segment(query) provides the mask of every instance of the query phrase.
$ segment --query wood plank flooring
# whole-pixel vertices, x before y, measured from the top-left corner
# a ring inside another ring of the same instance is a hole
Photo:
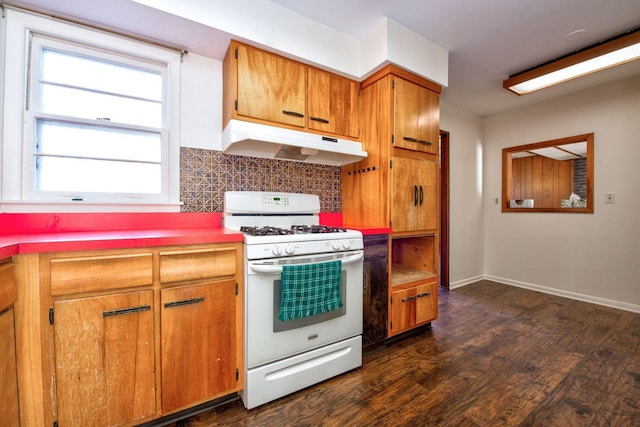
[[[618,310],[485,281],[453,290],[440,289],[439,317],[430,330],[366,354],[362,367],[342,375],[249,411],[237,400],[171,425],[176,427],[223,426],[524,426],[640,426],[640,314]]]

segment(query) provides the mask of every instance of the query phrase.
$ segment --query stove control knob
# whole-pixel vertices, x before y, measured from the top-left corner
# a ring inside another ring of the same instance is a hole
[[[338,250],[342,249],[341,248],[340,242],[336,241],[333,241],[331,244],[332,249],[337,251]]]
[[[280,246],[276,245],[275,244],[272,248],[272,251],[273,255],[277,255],[275,256],[281,255],[282,251],[282,248]]]
[[[351,240],[347,240],[343,242],[343,247],[345,250],[349,250],[352,246],[353,242]]]
[[[295,250],[295,247],[292,245],[287,245],[285,248],[285,252],[289,255],[290,255],[294,254]]]

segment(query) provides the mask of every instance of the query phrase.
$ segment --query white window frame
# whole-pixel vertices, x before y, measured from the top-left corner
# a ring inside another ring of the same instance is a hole
[[[4,63],[0,70],[4,78],[0,88],[2,100],[0,111],[2,115],[2,131],[0,135],[2,172],[1,177],[0,210],[4,212],[93,212],[116,211],[175,212],[180,210],[179,189],[179,169],[180,81],[181,53],[175,50],[168,49],[71,23],[13,9],[6,9],[2,28],[0,49]],[[77,201],[62,197],[43,198],[41,193],[32,191],[33,178],[33,157],[32,137],[36,119],[48,116],[28,110],[29,64],[30,37],[34,34],[101,51],[132,58],[145,62],[159,64],[166,68],[165,100],[167,109],[162,131],[165,140],[162,152],[162,193],[151,197],[131,198],[121,194],[109,194],[107,198],[94,195],[85,200]]]

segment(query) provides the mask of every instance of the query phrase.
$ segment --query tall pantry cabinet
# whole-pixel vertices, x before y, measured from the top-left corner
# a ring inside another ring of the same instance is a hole
[[[361,86],[360,101],[361,138],[368,157],[360,162],[343,167],[343,215],[346,224],[361,224],[373,227],[390,227],[392,231],[389,258],[389,306],[387,336],[390,337],[437,319],[437,295],[438,289],[440,188],[439,183],[439,86],[390,64],[364,81]]]

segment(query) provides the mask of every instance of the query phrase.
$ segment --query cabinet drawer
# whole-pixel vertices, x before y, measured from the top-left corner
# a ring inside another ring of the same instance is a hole
[[[236,249],[233,247],[225,247],[223,248],[211,248],[192,250],[168,251],[160,252],[160,282],[164,283],[206,279],[215,277],[236,275]]]
[[[17,297],[17,291],[14,279],[14,268],[12,263],[0,264],[0,312],[4,311],[5,309],[13,304]]]
[[[151,285],[153,281],[153,257],[152,253],[94,256],[52,259],[50,263],[51,271],[51,295],[61,295],[82,292],[100,291],[138,286]]]

